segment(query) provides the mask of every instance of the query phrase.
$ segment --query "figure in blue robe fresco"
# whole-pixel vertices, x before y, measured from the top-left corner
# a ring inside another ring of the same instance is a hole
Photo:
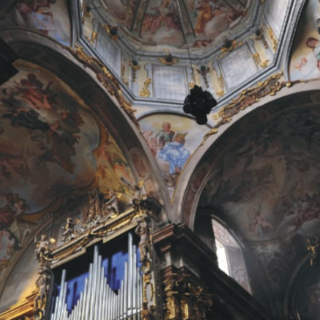
[[[171,176],[177,176],[181,171],[186,162],[190,155],[190,151],[184,147],[185,141],[185,137],[188,133],[177,133],[173,138],[172,142],[167,142],[162,150],[159,150],[157,157],[160,159],[169,163],[169,172]]]

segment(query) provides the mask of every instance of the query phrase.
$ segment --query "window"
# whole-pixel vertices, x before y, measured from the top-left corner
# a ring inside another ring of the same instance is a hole
[[[212,226],[215,238],[215,242],[216,250],[218,261],[218,265],[220,269],[236,281],[246,290],[251,294],[251,290],[244,260],[241,248],[239,244],[236,240],[226,228],[220,223],[216,220],[212,218]]]

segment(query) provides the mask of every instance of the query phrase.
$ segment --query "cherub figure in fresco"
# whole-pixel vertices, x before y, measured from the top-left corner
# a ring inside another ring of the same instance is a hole
[[[294,231],[298,230],[305,222],[317,219],[316,220],[320,219],[320,213],[318,197],[315,194],[311,195],[307,193],[305,194],[293,196],[293,195],[283,197],[282,202],[284,209],[287,213],[277,228],[279,233]]]
[[[15,240],[11,235],[10,231],[7,229],[3,229],[1,230],[0,231],[0,268],[1,268],[2,261],[3,262],[9,261],[11,253],[13,251],[15,244]]]
[[[320,72],[320,41],[317,39],[313,37],[309,37],[306,42],[306,46],[312,49],[314,55],[317,61],[317,67]]]
[[[10,227],[14,220],[19,219],[20,219],[19,216],[24,213],[28,210],[31,210],[25,199],[21,198],[18,194],[8,193],[1,197],[6,203],[5,207],[1,208],[0,209],[0,224],[5,226]]]
[[[294,68],[299,70],[300,71],[301,71],[303,67],[307,64],[308,60],[306,57],[302,57],[299,63],[297,63],[294,67]]]

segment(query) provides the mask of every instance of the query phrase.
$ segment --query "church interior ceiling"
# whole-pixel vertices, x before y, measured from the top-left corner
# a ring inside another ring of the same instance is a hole
[[[137,40],[141,43],[143,51],[159,52],[159,47],[155,51],[154,47],[160,46],[181,49],[186,49],[188,46],[194,50],[206,48],[208,50],[220,39],[231,33],[230,30],[234,33],[242,30],[247,21],[249,16],[254,14],[256,7],[253,1],[239,1],[235,0],[231,1],[222,1],[200,2],[192,0],[175,2],[166,0],[163,1],[153,0],[147,3],[140,1],[115,2],[108,0],[100,1],[102,9],[107,13],[107,21],[111,24],[117,24],[123,28],[124,32],[128,34],[134,46],[137,47]],[[99,2],[94,2],[95,7]]]
[[[214,214],[233,230],[246,246],[253,278],[259,279],[253,289],[255,298],[281,315],[290,276],[299,262],[307,255],[307,239],[320,232],[319,191],[320,168],[318,163],[320,135],[319,93],[299,97],[301,104],[291,107],[292,100],[256,112],[244,117],[211,145],[200,147],[206,135],[219,121],[210,113],[208,126],[197,126],[193,119],[182,114],[181,103],[195,81],[224,103],[229,102],[244,88],[243,84],[254,80],[257,89],[272,74],[282,74],[274,81],[295,81],[319,78],[319,1],[311,0],[306,3],[297,31],[288,66],[278,71],[280,51],[290,48],[278,48],[284,41],[284,30],[293,1],[213,0],[179,0],[121,1],[101,0],[70,3],[66,0],[51,0],[33,7],[28,0],[21,0],[0,24],[0,29],[33,33],[57,44],[62,52],[67,46],[74,54],[81,47],[88,62],[92,56],[109,68],[106,73],[115,82],[136,111],[135,124],[127,116],[114,121],[111,131],[83,96],[51,71],[24,59],[17,60],[13,65],[19,72],[2,86],[0,92],[0,234],[4,250],[0,250],[0,278],[8,277],[10,263],[17,265],[5,289],[0,280],[0,295],[5,296],[6,307],[19,300],[10,299],[20,290],[21,297],[30,294],[30,283],[34,282],[35,263],[24,268],[32,254],[30,247],[34,232],[44,225],[51,214],[59,212],[57,218],[69,214],[78,219],[83,219],[80,202],[87,201],[87,191],[97,187],[103,194],[113,190],[129,200],[135,194],[130,187],[139,179],[146,180],[153,176],[158,178],[145,184],[146,193],[151,195],[161,189],[169,212],[182,174],[186,170],[196,170],[191,179],[180,188],[186,189],[183,214],[187,217],[198,200],[197,208],[212,208]],[[307,274],[302,280],[298,309],[304,319],[317,320],[319,288]],[[123,121],[140,143],[129,142],[131,148],[125,148],[119,139]],[[201,161],[201,169],[187,166],[195,153]],[[59,220],[53,228],[61,239],[64,220]],[[227,39],[231,39],[231,49],[221,50]],[[29,278],[28,282],[15,286],[21,277]],[[92,89],[79,86],[79,91],[88,92]],[[82,69],[93,73],[84,63]],[[240,118],[244,108],[239,103]],[[150,157],[150,163],[145,162],[145,154]],[[53,230],[44,229],[48,236]],[[194,196],[201,190],[199,200]],[[225,117],[225,124],[233,120]],[[150,164],[157,166],[150,171]],[[259,97],[253,96],[255,104]]]

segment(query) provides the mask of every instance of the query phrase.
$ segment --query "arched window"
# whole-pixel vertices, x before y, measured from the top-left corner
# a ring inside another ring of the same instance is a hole
[[[248,276],[245,264],[241,247],[239,243],[231,233],[219,222],[214,218],[212,220],[212,227],[214,235],[217,258],[218,258],[218,264],[219,268],[241,285],[244,289],[251,293],[251,290]]]

